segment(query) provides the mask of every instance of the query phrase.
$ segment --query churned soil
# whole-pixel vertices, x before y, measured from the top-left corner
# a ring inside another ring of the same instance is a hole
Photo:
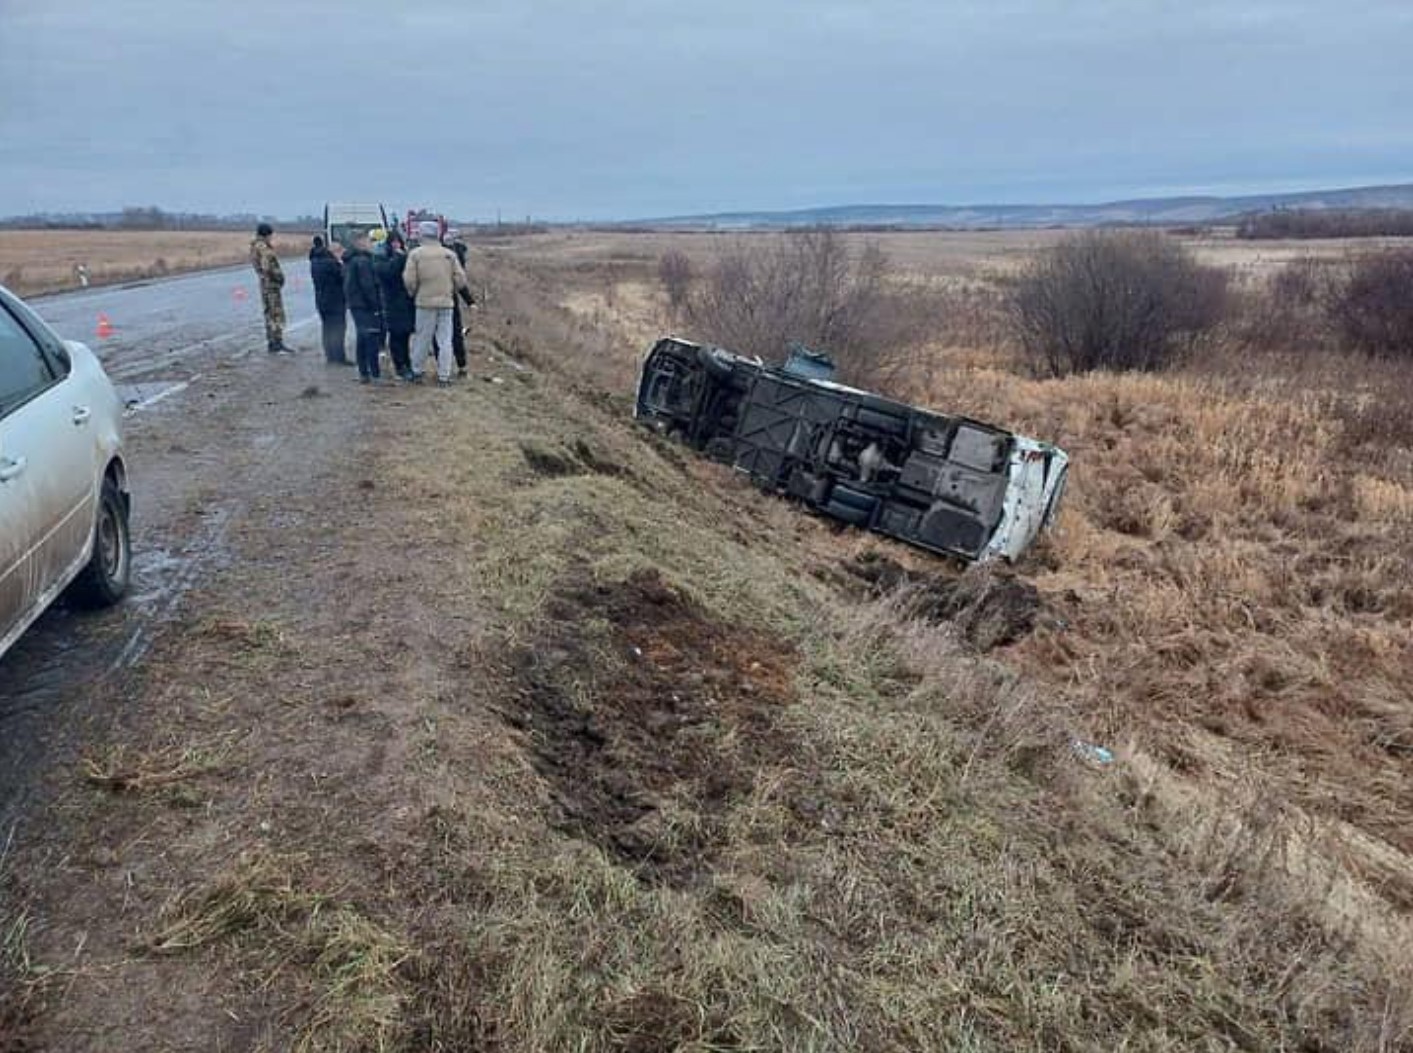
[[[526,733],[536,769],[553,785],[554,822],[567,831],[593,840],[645,880],[690,884],[709,863],[726,814],[748,791],[758,768],[789,754],[789,739],[776,725],[775,714],[794,699],[793,680],[797,657],[792,646],[780,638],[723,623],[652,571],[640,571],[623,581],[605,584],[575,583],[560,589],[546,608],[540,636],[511,656],[518,686],[506,720]],[[584,632],[598,621],[601,631]]]

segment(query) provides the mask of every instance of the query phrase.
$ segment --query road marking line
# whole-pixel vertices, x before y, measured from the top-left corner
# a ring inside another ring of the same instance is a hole
[[[110,367],[105,362],[105,368],[111,377],[121,379],[132,377],[162,367],[196,352],[214,349],[220,345],[239,340],[248,340],[252,343],[230,356],[232,360],[239,360],[248,356],[258,345],[259,328],[248,331],[242,330],[203,339],[176,349],[126,362],[116,362]],[[289,324],[285,331],[290,333],[306,329],[318,322],[319,318],[317,314]]]
[[[200,379],[201,374],[195,374],[186,381],[173,383],[156,394],[142,400],[128,403],[125,407],[125,415],[130,415],[156,404],[169,396],[180,392],[190,387],[192,383]]]

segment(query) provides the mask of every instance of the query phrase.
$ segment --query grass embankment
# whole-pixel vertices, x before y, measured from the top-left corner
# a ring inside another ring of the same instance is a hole
[[[491,337],[535,367],[530,375],[496,363],[505,384],[372,410],[367,456],[269,501],[280,516],[239,538],[241,560],[201,598],[202,618],[160,645],[117,740],[66,784],[50,841],[11,858],[24,909],[8,943],[37,1035],[161,1050],[199,1033],[209,1048],[650,1050],[655,1049],[1397,1049],[1409,1045],[1409,954],[1393,883],[1354,866],[1356,842],[1297,818],[1318,815],[1289,768],[1312,740],[1224,736],[1199,721],[1222,708],[1202,691],[1235,684],[1261,633],[1311,661],[1312,631],[1354,618],[1335,604],[1268,622],[1249,574],[1278,564],[1215,557],[1250,520],[1228,501],[1301,501],[1315,483],[1276,482],[1247,441],[1296,426],[1288,416],[1264,423],[1183,380],[1028,383],[990,362],[966,368],[973,387],[942,402],[1067,442],[1078,466],[1062,535],[1022,571],[1046,598],[1028,638],[986,652],[930,599],[951,594],[951,574],[901,548],[816,521],[627,424],[628,400],[593,379],[631,372],[631,350],[553,303],[554,273],[521,274],[500,260]],[[1205,533],[1186,538],[1160,496],[1178,486],[1209,495]],[[1205,676],[1215,645],[1232,665],[1151,701],[1154,670]],[[1395,617],[1350,623],[1395,655]],[[1352,790],[1374,785],[1308,756],[1309,769]],[[1096,766],[1075,739],[1115,746],[1119,762]],[[1225,438],[1177,469],[1171,451]],[[1320,683],[1300,674],[1290,691],[1313,701]],[[1353,696],[1386,674],[1367,662]]]
[[[1409,958],[1413,872],[1407,839],[1413,716],[1406,685],[1413,681],[1413,570],[1409,565],[1413,479],[1407,369],[1351,356],[1214,352],[1169,377],[1097,376],[1045,383],[1028,380],[1004,352],[938,348],[894,393],[1051,438],[1069,448],[1077,461],[1063,524],[1051,548],[1025,568],[1058,617],[1007,652],[1007,660],[1070,725],[1120,747],[1134,813],[1161,828],[1161,841],[1200,872],[1194,853],[1217,853],[1220,868],[1256,868],[1253,910],[1290,911],[1277,888],[1286,881],[1324,936],[1392,964]],[[580,365],[590,377],[626,381],[633,363],[621,349],[636,348],[667,318],[647,267],[628,271],[621,254],[614,274],[540,264],[538,293],[573,309],[558,322],[565,339],[577,331],[599,353]],[[1407,1020],[1408,969],[1393,964],[1387,1021]]]
[[[121,231],[46,231],[0,230],[0,283],[22,297],[81,288],[75,269],[80,263],[88,268],[90,285],[101,286],[246,263],[252,234],[244,232],[182,231],[162,232]],[[281,256],[300,256],[308,252],[309,234],[286,233],[276,235],[275,245]]]
[[[1217,348],[1167,376],[1097,374],[1058,381],[1032,381],[1004,348],[941,346],[908,360],[906,370],[880,365],[890,393],[1057,441],[1075,460],[1063,523],[1047,560],[1035,560],[1029,575],[1064,615],[1064,632],[1041,632],[1011,653],[1028,672],[1074,700],[1106,741],[1129,741],[1160,755],[1165,768],[1188,776],[1212,775],[1225,796],[1232,776],[1304,815],[1353,827],[1405,857],[1403,866],[1375,865],[1381,895],[1413,905],[1408,819],[1413,812],[1413,707],[1406,692],[1413,670],[1413,367],[1328,351],[1280,354]],[[611,333],[593,370],[626,383],[632,359],[612,348],[641,345],[666,314],[644,261],[637,273],[604,277],[559,267],[541,289],[570,307],[581,326]],[[977,277],[943,250],[928,270],[902,275],[909,282]],[[913,266],[924,264],[911,241]]]

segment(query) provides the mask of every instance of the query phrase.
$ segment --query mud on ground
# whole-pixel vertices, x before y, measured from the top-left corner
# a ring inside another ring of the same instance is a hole
[[[534,767],[551,786],[555,826],[595,843],[643,880],[689,885],[705,877],[724,833],[725,816],[747,796],[757,772],[768,763],[779,763],[792,752],[789,739],[777,724],[780,711],[794,700],[797,657],[792,646],[775,635],[724,623],[670,585],[654,570],[640,570],[619,583],[562,585],[545,607],[538,635],[510,656],[516,684],[507,698],[506,721],[527,733]]]

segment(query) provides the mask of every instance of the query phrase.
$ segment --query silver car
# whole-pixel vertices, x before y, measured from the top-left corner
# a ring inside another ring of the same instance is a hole
[[[81,343],[63,341],[19,299],[0,286],[0,654],[4,653],[36,618],[68,588],[76,602],[93,607],[116,603],[127,589],[130,571],[130,496],[123,453],[123,405],[96,357]]]

